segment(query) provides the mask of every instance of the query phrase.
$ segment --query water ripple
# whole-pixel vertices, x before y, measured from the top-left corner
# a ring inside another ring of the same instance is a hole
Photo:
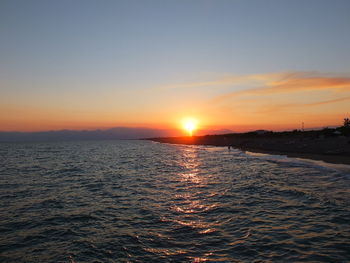
[[[350,258],[350,177],[340,171],[298,160],[253,155],[234,150],[229,152],[224,148],[175,145],[167,145],[141,141],[98,141],[92,142],[1,144],[0,159],[5,160],[0,169],[0,262],[215,262],[348,262]]]

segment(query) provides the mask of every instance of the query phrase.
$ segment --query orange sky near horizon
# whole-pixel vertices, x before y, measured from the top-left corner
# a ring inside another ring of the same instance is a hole
[[[137,95],[135,91],[125,92],[121,97],[116,94],[78,97],[74,92],[65,97],[58,95],[53,98],[42,93],[39,97],[31,96],[18,97],[15,102],[7,104],[1,104],[0,131],[38,131],[68,129],[101,129],[121,126],[132,127],[147,127],[151,128],[181,130],[181,122],[183,118],[190,117],[198,120],[198,129],[230,129],[238,132],[259,129],[279,130],[300,128],[303,121],[306,128],[311,128],[341,125],[344,118],[349,116],[350,86],[350,77],[339,76],[327,74],[302,72],[280,73],[237,76],[224,76],[220,78],[195,82],[166,85],[139,90]],[[38,99],[45,102],[37,103]]]

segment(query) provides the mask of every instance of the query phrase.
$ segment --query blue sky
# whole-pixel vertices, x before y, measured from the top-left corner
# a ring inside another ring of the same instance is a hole
[[[77,111],[94,113],[96,119],[99,114],[116,115],[115,124],[151,124],[154,113],[166,107],[160,103],[159,108],[153,106],[159,101],[184,98],[185,103],[175,101],[184,108],[191,104],[188,96],[205,99],[218,95],[224,90],[205,86],[199,89],[183,90],[161,96],[153,90],[163,86],[185,83],[212,81],[227,76],[234,76],[283,72],[310,72],[333,73],[347,77],[350,71],[350,1],[297,0],[291,1],[248,0],[214,1],[86,1],[32,1],[2,0],[0,4],[0,54],[1,102],[7,110],[30,108],[37,112],[70,110],[78,116]],[[140,119],[129,117],[151,109],[149,117],[145,116]],[[115,105],[107,100],[115,96]],[[21,127],[19,120],[11,127]],[[241,85],[241,89],[251,86]],[[230,86],[226,90],[238,88]],[[112,121],[104,124],[111,125]]]

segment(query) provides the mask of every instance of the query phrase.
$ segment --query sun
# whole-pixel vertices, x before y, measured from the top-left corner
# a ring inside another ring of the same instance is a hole
[[[188,132],[189,136],[192,136],[194,130],[197,128],[196,121],[192,119],[188,119],[184,121],[183,128]]]

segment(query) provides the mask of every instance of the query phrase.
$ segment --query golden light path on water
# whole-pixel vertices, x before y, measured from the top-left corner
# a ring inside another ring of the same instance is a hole
[[[177,181],[183,186],[180,194],[176,194],[171,208],[178,216],[171,218],[163,218],[164,221],[171,222],[180,226],[187,227],[196,230],[199,235],[204,235],[219,231],[218,226],[222,223],[218,221],[209,222],[204,214],[210,210],[217,208],[220,205],[216,203],[210,203],[210,198],[216,195],[220,195],[220,193],[210,192],[207,191],[214,182],[215,185],[215,177],[200,170],[205,166],[200,160],[198,156],[198,150],[194,147],[187,147],[182,149],[183,151],[183,157],[179,165],[186,171],[177,174]],[[201,262],[212,261],[209,257],[215,254],[212,252],[208,251],[201,256],[188,258],[193,262]],[[152,249],[152,252],[166,255],[173,254],[182,254],[186,252],[185,250],[178,250],[175,252],[171,252],[167,249]],[[217,258],[217,261],[226,261],[227,257]]]

